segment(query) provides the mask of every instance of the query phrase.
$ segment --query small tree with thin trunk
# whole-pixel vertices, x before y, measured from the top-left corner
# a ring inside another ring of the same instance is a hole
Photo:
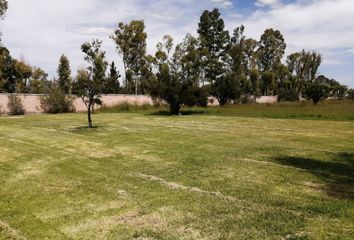
[[[86,54],[85,59],[90,65],[87,69],[79,70],[77,76],[75,87],[75,91],[77,96],[81,98],[85,105],[87,109],[88,119],[88,127],[91,128],[93,127],[92,120],[92,115],[95,105],[102,105],[101,95],[105,80],[105,74],[107,67],[107,63],[105,60],[105,52],[101,50],[102,41],[94,40],[90,43],[86,42],[81,46],[82,52]]]

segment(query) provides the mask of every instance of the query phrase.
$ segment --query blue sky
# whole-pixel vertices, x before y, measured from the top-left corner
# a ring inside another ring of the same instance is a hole
[[[51,76],[55,76],[59,58],[62,53],[66,54],[71,61],[73,74],[79,68],[86,67],[79,46],[84,42],[96,38],[102,39],[109,60],[114,60],[118,65],[122,66],[120,58],[116,52],[114,44],[109,38],[118,22],[122,21],[126,22],[135,19],[145,19],[148,35],[148,52],[153,54],[157,42],[161,40],[163,35],[168,34],[172,35],[177,43],[188,33],[196,34],[196,30],[200,15],[204,9],[211,9],[216,6],[221,10],[227,29],[231,31],[241,24],[245,24],[247,36],[258,39],[264,30],[271,27],[278,29],[283,33],[287,43],[287,54],[304,49],[310,51],[318,51],[323,55],[324,61],[319,72],[354,88],[354,0],[348,0],[202,0],[67,0],[10,0],[8,12],[5,19],[1,21],[2,41],[10,50],[13,56],[23,59],[30,64],[45,69]]]

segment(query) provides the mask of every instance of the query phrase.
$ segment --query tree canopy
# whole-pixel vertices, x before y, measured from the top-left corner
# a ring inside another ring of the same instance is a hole
[[[147,42],[146,44],[147,34],[145,31],[145,26],[144,21],[134,20],[129,23],[125,24],[122,22],[119,23],[117,28],[114,33],[111,37],[116,44],[118,52],[122,57],[123,62],[125,71],[125,89],[127,93],[131,93],[133,90],[136,95],[143,90],[140,89],[142,78],[142,70],[144,67],[146,60],[146,50]]]
[[[76,77],[72,78],[69,59],[65,55],[61,55],[57,70],[58,80],[49,81],[47,73],[42,68],[31,66],[23,60],[13,58],[9,50],[0,43],[0,92],[19,93],[48,93],[54,81],[65,95],[73,92],[82,98],[88,109],[89,126],[92,127],[91,115],[95,105],[101,103],[101,94],[115,94],[119,93],[134,94],[149,94],[153,97],[169,104],[171,113],[178,114],[183,105],[191,106],[196,105],[205,106],[209,96],[216,98],[221,106],[231,103],[254,101],[256,97],[263,95],[269,96],[276,95],[280,101],[297,101],[305,97],[316,103],[327,97],[344,98],[352,96],[353,91],[336,80],[327,78],[318,74],[322,61],[322,54],[312,51],[304,50],[284,56],[287,45],[283,35],[279,30],[271,28],[265,30],[258,40],[246,36],[246,28],[242,25],[237,27],[230,33],[226,28],[219,9],[205,10],[200,17],[196,36],[189,34],[179,43],[175,43],[173,36],[166,34],[158,44],[155,54],[147,54],[147,36],[144,20],[133,20],[127,23],[120,22],[110,37],[114,41],[118,53],[122,58],[124,73],[122,77],[118,70],[120,68],[112,61],[109,66],[102,48],[102,42],[98,40],[84,43],[81,48],[89,67],[78,71]],[[0,0],[0,17],[3,17],[8,7],[7,0]]]
[[[85,56],[84,58],[89,65],[86,69],[79,70],[77,74],[75,86],[75,91],[78,97],[80,97],[84,103],[87,109],[88,119],[88,127],[91,128],[93,127],[92,118],[92,114],[95,105],[101,105],[102,103],[101,96],[104,85],[105,79],[105,73],[108,65],[105,59],[105,52],[101,50],[102,41],[95,39],[91,42],[87,42],[81,45],[81,49]]]
[[[71,93],[72,87],[72,82],[70,64],[69,59],[64,55],[63,54],[60,58],[59,63],[58,70],[57,68],[58,79],[58,83],[60,88],[63,92],[64,93],[68,94]]]

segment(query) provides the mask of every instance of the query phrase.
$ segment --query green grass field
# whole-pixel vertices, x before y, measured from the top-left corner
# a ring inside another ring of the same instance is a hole
[[[200,108],[201,107],[183,108],[182,111],[185,115],[197,114],[202,115],[229,116],[259,118],[291,119],[314,120],[324,120],[347,121],[354,120],[354,101],[350,100],[346,101],[326,101],[316,105],[307,102],[297,103],[293,103],[287,102],[275,104],[250,104],[230,105],[222,108],[218,107]],[[149,105],[140,106],[136,106],[123,103],[117,106],[109,108],[103,108],[100,112],[107,113],[135,113],[155,115],[164,115],[168,114],[168,109],[165,107],[153,107]]]
[[[212,114],[196,114],[180,117],[175,117],[144,113],[100,113],[93,116],[97,129],[86,129],[86,116],[82,114],[28,116],[21,118],[0,117],[0,239],[258,239],[354,239],[354,121],[350,120],[353,114],[343,112],[341,119],[332,118],[294,119],[280,110],[278,116],[239,116],[223,110],[212,109]],[[334,115],[327,111],[321,116]]]

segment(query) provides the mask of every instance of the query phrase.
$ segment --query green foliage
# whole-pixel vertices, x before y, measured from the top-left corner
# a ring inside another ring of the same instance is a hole
[[[79,70],[77,75],[74,89],[77,96],[81,98],[87,108],[88,120],[88,127],[91,128],[93,127],[92,122],[92,118],[91,116],[95,105],[102,105],[101,95],[104,87],[105,79],[105,73],[108,65],[105,59],[105,52],[101,50],[102,41],[94,40],[90,43],[86,42],[81,46],[82,52],[86,54],[84,59],[89,63],[89,67],[85,70]]]
[[[281,102],[287,102],[298,101],[300,100],[298,92],[294,89],[285,89],[279,93],[278,96],[278,101]]]
[[[217,98],[221,106],[231,102],[240,96],[241,81],[244,75],[245,59],[243,52],[243,44],[245,40],[243,35],[244,27],[242,26],[239,28],[235,29],[232,39],[230,39],[229,31],[226,31],[223,19],[220,17],[220,13],[218,9],[214,9],[213,11],[204,11],[201,17],[198,30],[200,41],[202,60],[203,58],[202,64],[204,75],[211,85],[211,89],[210,93],[216,98]]]
[[[183,103],[180,98],[181,84],[181,83],[176,75],[172,75],[170,70],[170,66],[167,64],[163,64],[159,67],[159,71],[157,74],[157,81],[156,85],[152,88],[151,95],[154,98],[159,98],[165,100],[169,105],[171,114],[179,114],[179,111]]]
[[[119,73],[119,72],[116,67],[114,62],[113,61],[110,65],[109,73],[105,81],[103,88],[103,94],[118,94],[120,90],[120,84],[119,79],[121,76]]]
[[[58,81],[60,89],[66,94],[70,94],[72,89],[72,82],[70,64],[69,59],[64,55],[63,54],[60,58],[59,63],[58,70],[57,68],[58,78],[59,76]]]
[[[230,57],[230,70],[240,79],[244,77],[248,74],[248,69],[249,59],[247,59],[247,57],[246,50],[247,52],[246,38],[244,35],[245,28],[242,24],[241,26],[235,29],[235,30],[228,49],[228,53]]]
[[[144,91],[141,87],[142,77],[142,71],[146,63],[146,50],[147,42],[146,44],[147,35],[145,31],[145,26],[144,21],[133,20],[129,24],[119,23],[117,28],[114,33],[111,37],[116,44],[118,52],[122,57],[124,65],[125,73],[125,89],[126,93],[131,93],[135,92],[135,94]]]
[[[9,111],[8,114],[11,115],[23,115],[25,114],[25,110],[20,97],[16,95],[10,95],[8,98],[8,104],[7,106]]]
[[[15,86],[15,91],[18,93],[24,93],[28,92],[28,85],[32,76],[33,72],[33,67],[23,61],[19,60],[14,60],[14,66],[16,79]]]
[[[254,68],[252,68],[249,73],[249,78],[252,84],[252,92],[253,96],[257,97],[261,96],[261,85],[260,76],[258,70]]]
[[[348,91],[347,98],[353,100],[354,100],[354,89],[349,89]]]
[[[0,17],[2,18],[5,14],[8,8],[8,1],[6,0],[0,0]]]
[[[189,34],[187,34],[182,43],[178,44],[176,47],[174,55],[176,60],[177,68],[176,70],[182,79],[182,81],[188,83],[192,86],[199,86],[202,76],[201,61],[201,54],[198,48],[199,42],[196,38]]]
[[[180,108],[184,105],[192,106],[196,105],[203,106],[207,106],[207,99],[208,95],[203,88],[200,87],[200,75],[198,58],[197,44],[197,40],[188,34],[183,42],[177,45],[172,58],[169,57],[169,53],[173,46],[173,40],[169,37],[164,37],[164,43],[160,43],[157,47],[158,49],[155,55],[158,71],[154,80],[150,93],[153,98],[157,99],[161,99],[165,101],[169,104],[171,114],[180,114]]]
[[[266,29],[262,36],[261,37],[259,44],[259,48],[257,52],[258,58],[259,63],[258,61],[259,68],[263,71],[273,71],[275,70],[277,65],[280,63],[283,56],[285,52],[286,46],[286,44],[283,36],[279,30],[270,29]]]
[[[47,86],[50,84],[47,79],[48,75],[45,71],[40,68],[36,68],[36,66],[33,70],[31,80],[30,78],[29,92],[33,94],[43,94],[45,91]]]
[[[312,100],[314,104],[318,104],[320,101],[324,100],[329,97],[330,91],[330,86],[320,78],[318,78],[312,83],[310,83],[306,86],[305,91],[305,95],[307,99]]]
[[[273,95],[276,87],[276,82],[275,84],[276,77],[274,73],[275,72],[268,71],[266,71],[262,73],[262,81],[261,83],[262,95],[269,96]]]
[[[337,81],[333,79],[329,79],[322,75],[318,77],[318,78],[325,83],[329,85],[330,91],[329,96],[333,98],[339,99],[343,99],[347,96],[348,92],[348,87],[341,84]]]
[[[294,53],[288,56],[287,62],[287,66],[290,73],[295,76],[293,83],[293,87],[300,95],[308,83],[313,82],[316,77],[317,73],[322,61],[321,55],[315,52],[306,52],[304,50],[301,52]]]
[[[16,77],[15,70],[14,61],[12,58],[8,49],[4,47],[0,44],[0,92],[5,92],[14,93],[16,90]]]
[[[221,78],[224,73],[225,69],[225,60],[230,39],[229,32],[225,30],[224,20],[220,17],[220,13],[218,9],[215,9],[211,11],[205,10],[200,18],[198,32],[200,40],[200,45],[202,57],[202,64],[205,76],[205,77],[212,85]]]
[[[41,108],[44,113],[56,114],[61,113],[68,113],[75,112],[75,108],[73,102],[73,97],[69,96],[66,95],[63,91],[61,87],[57,86],[52,86],[49,90],[48,94],[40,98],[40,102]]]
[[[216,97],[220,105],[223,106],[227,104],[231,103],[232,100],[238,99],[241,95],[240,87],[240,83],[235,75],[236,74],[229,74],[225,76],[223,76],[217,81],[213,84],[211,94]]]
[[[296,101],[303,95],[316,95],[314,89],[319,89],[314,82],[323,59],[319,53],[302,51],[291,54],[287,57],[286,65],[281,62],[284,56],[286,44],[281,31],[270,28],[265,30],[259,41],[245,36],[245,27],[242,25],[234,30],[232,36],[225,29],[225,24],[218,9],[203,11],[198,26],[198,39],[188,33],[183,41],[174,48],[173,37],[169,35],[163,36],[163,41],[157,44],[157,51],[154,56],[147,55],[146,51],[147,43],[147,35],[144,21],[134,20],[126,24],[120,21],[111,38],[115,43],[118,53],[122,56],[125,74],[125,78],[121,87],[119,81],[120,75],[113,61],[110,66],[108,78],[105,76],[107,65],[103,51],[99,50],[102,42],[96,41],[83,44],[82,50],[86,55],[85,60],[89,62],[90,66],[87,73],[80,72],[81,83],[76,81],[75,92],[83,98],[84,102],[92,108],[96,103],[100,103],[99,95],[104,94],[128,93],[143,94],[151,93],[155,97],[168,98],[175,112],[183,105],[204,105],[206,91],[218,99],[221,105],[233,102],[239,102],[252,96],[269,95],[278,95],[281,101]],[[1,46],[0,51],[0,92],[44,93],[51,83],[47,79],[47,75],[43,70],[34,68],[20,60],[13,59],[7,49]],[[66,56],[62,55],[58,66],[59,84],[64,93],[71,93],[71,78],[70,63]],[[335,80],[326,78],[323,82],[330,87],[328,96],[340,99],[347,97],[350,93],[347,88]],[[7,10],[7,1],[0,0],[0,16]]]

